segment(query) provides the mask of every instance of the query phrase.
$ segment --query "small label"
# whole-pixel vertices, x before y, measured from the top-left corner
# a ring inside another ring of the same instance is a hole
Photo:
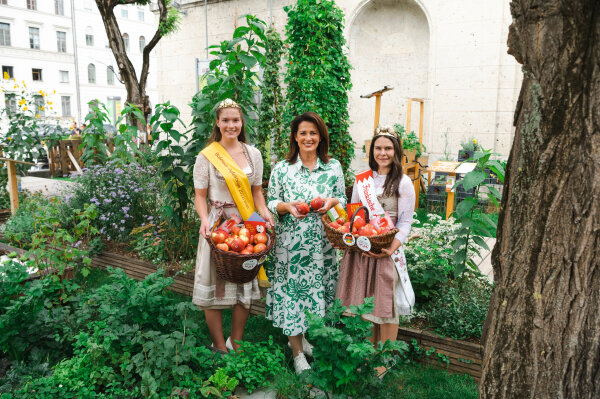
[[[455,181],[455,176],[448,176],[446,182],[446,192],[453,192],[455,191],[453,187],[454,187]]]
[[[343,236],[343,240],[346,245],[348,246],[352,246],[355,244],[355,240],[354,236],[350,233],[345,233]]]
[[[260,224],[256,226],[256,231],[259,233],[263,233],[264,231],[264,226],[261,224]]]
[[[242,264],[242,268],[249,271],[250,270],[254,269],[257,266],[258,262],[256,259],[251,259],[246,261]]]
[[[356,239],[356,244],[358,248],[364,251],[370,251],[371,247],[371,243],[367,236],[361,236]]]
[[[258,261],[258,265],[262,265],[265,261],[267,257],[267,255],[263,255]]]

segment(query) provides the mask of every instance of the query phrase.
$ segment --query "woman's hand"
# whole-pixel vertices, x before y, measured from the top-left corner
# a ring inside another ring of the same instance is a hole
[[[210,228],[208,221],[204,222],[201,222],[201,225],[199,231],[200,235],[207,239],[209,239],[211,233]]]
[[[271,213],[268,209],[263,209],[265,210],[259,211],[260,216],[265,220],[267,229],[268,228],[270,228],[274,227],[275,224],[274,219]]]
[[[296,205],[300,204],[302,202],[298,201],[292,201],[288,203],[286,203],[285,208],[290,214],[299,220],[305,219],[306,215],[302,214],[297,210]]]
[[[364,253],[365,256],[379,259],[382,258],[390,257],[398,248],[402,246],[402,245],[401,241],[395,238],[394,239],[388,248],[382,248],[381,253],[376,254],[370,251],[366,253]]]
[[[322,214],[326,213],[329,209],[330,209],[339,203],[339,200],[336,198],[323,198],[324,202],[322,207],[315,212]]]

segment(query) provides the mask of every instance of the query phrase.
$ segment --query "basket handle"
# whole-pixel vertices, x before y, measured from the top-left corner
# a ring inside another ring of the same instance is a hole
[[[361,206],[355,210],[350,219],[351,222],[350,227],[350,233],[352,233],[352,231],[354,223],[356,216],[358,216],[359,211],[363,209],[365,210],[365,221],[368,225],[369,221],[369,217],[368,210],[366,206],[363,205]]]

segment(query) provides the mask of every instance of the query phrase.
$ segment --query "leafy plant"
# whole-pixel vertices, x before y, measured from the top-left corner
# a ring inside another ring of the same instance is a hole
[[[372,323],[360,317],[372,312],[375,306],[373,298],[366,298],[363,304],[356,306],[352,305],[348,308],[356,317],[342,317],[346,309],[341,303],[341,299],[336,299],[334,303],[327,311],[325,317],[312,314],[307,314],[309,326],[309,333],[315,346],[313,350],[314,362],[308,376],[308,381],[325,392],[331,391],[335,395],[348,395],[361,398],[378,379],[374,370],[375,367],[384,366],[391,368],[399,360],[398,353],[403,354],[408,348],[407,343],[400,341],[388,341],[378,344],[376,349],[368,339],[372,331]]]
[[[309,111],[317,112],[326,123],[329,131],[330,152],[341,164],[348,180],[351,180],[347,172],[354,155],[354,142],[349,134],[348,92],[351,88],[350,65],[344,50],[345,46],[343,12],[332,0],[298,0],[295,5],[283,7],[289,17],[286,25],[287,43],[289,47],[285,80],[287,87],[287,104],[285,120],[288,125],[296,115]]]
[[[395,132],[402,138],[402,146],[403,150],[408,152],[415,151],[415,157],[419,158],[426,149],[424,145],[420,143],[419,139],[413,130],[409,133],[406,133],[404,126],[400,124],[395,124],[394,127]]]
[[[471,152],[478,151],[483,151],[482,147],[481,146],[474,137],[471,137],[461,142],[461,147],[463,151]]]
[[[268,341],[255,343],[251,342],[241,341],[239,349],[224,358],[225,365],[224,370],[226,374],[236,378],[242,384],[251,392],[256,389],[268,385],[271,380],[282,371],[283,367],[284,356],[279,345],[274,344],[272,336],[269,336]]]
[[[223,368],[219,368],[208,380],[218,391],[222,395],[226,397],[231,396],[236,387],[238,386],[239,382],[236,378],[228,376],[226,372]]]
[[[105,105],[97,100],[93,100],[88,103],[90,110],[86,117],[86,122],[88,125],[82,132],[82,141],[81,145],[82,153],[80,160],[87,166],[98,164],[104,164],[108,159],[109,150],[106,144],[107,135],[103,124],[111,122]]]
[[[457,206],[453,215],[461,226],[457,232],[457,236],[452,243],[455,253],[453,257],[453,262],[455,266],[455,276],[460,275],[468,266],[477,271],[477,267],[469,255],[470,250],[479,254],[479,248],[490,250],[483,238],[493,236],[497,226],[497,222],[489,218],[485,213],[475,213],[475,208],[479,201],[479,194],[482,187],[486,188],[488,199],[499,208],[498,200],[502,199],[501,195],[495,187],[484,182],[489,176],[488,170],[493,171],[502,183],[504,179],[504,169],[499,161],[490,159],[493,154],[490,149],[482,152],[476,151],[473,157],[466,160],[476,162],[475,169],[468,173],[455,184],[454,188],[462,187],[466,191],[474,189],[474,194],[461,201]]]
[[[271,170],[271,159],[274,155],[278,161],[284,159],[288,149],[287,135],[283,126],[283,113],[285,106],[285,100],[282,94],[282,90],[280,80],[279,64],[284,51],[284,44],[279,34],[275,29],[271,27],[266,31],[265,38],[265,58],[263,74],[263,80],[261,88],[261,100],[259,112],[259,118],[256,131],[256,146],[262,152],[264,166],[263,173],[263,180],[268,180]]]
[[[483,278],[466,277],[461,279],[447,282],[436,294],[427,307],[426,312],[427,319],[439,334],[455,339],[474,338],[481,338],[482,327],[486,317],[493,286]]]

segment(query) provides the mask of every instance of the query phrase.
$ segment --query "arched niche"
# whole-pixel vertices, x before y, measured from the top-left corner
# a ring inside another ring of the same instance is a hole
[[[428,100],[430,84],[429,80],[430,28],[427,16],[419,4],[413,0],[370,0],[362,3],[351,17],[348,33],[348,54],[352,68],[351,73],[353,86],[349,99],[349,109],[351,121],[350,132],[360,148],[364,141],[372,138],[375,103],[374,98],[364,99],[359,97],[382,88],[387,85],[395,89],[383,94],[380,116],[380,124],[387,125],[406,122],[406,98],[424,98]],[[417,132],[418,124],[418,106],[413,104],[412,129]],[[424,120],[427,129],[427,115]]]

